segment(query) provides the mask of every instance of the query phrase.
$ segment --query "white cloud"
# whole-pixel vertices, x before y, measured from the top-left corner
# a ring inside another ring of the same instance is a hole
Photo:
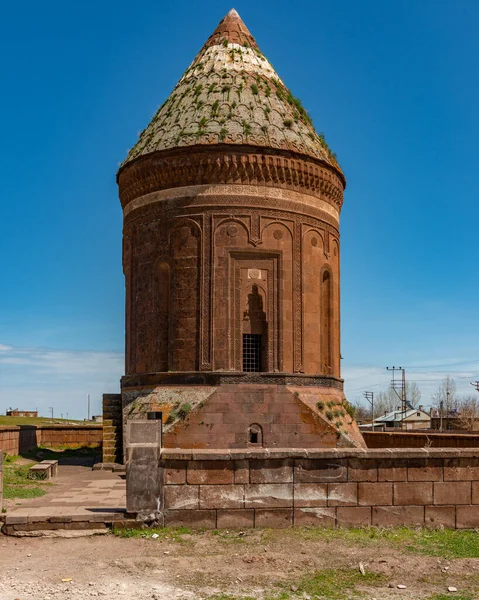
[[[123,354],[118,352],[62,351],[47,349],[23,348],[0,346],[0,412],[11,406],[27,409],[38,408],[41,414],[46,415],[50,413],[49,407],[53,406],[55,416],[68,414],[70,418],[86,418],[86,397],[90,393],[92,410],[96,414],[101,413],[101,397],[103,393],[119,392],[119,381],[124,371],[124,361]]]

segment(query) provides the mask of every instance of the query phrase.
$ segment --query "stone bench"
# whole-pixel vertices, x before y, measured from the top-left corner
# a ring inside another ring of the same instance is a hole
[[[58,460],[45,460],[41,461],[40,465],[50,465],[51,467],[50,475],[52,478],[56,478],[58,473]]]
[[[45,464],[39,463],[30,467],[28,474],[28,479],[33,479],[42,480],[51,478],[51,474],[52,466],[49,464]]]

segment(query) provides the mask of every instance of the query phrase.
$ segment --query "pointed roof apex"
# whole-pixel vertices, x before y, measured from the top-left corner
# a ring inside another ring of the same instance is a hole
[[[206,43],[204,47],[209,47],[214,45],[218,45],[222,43],[235,43],[244,46],[249,46],[253,48],[258,48],[258,47],[254,38],[249,31],[236,10],[233,7],[220,22],[215,30]]]

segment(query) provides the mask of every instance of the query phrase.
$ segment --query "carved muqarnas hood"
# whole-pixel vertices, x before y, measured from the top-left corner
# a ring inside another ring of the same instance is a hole
[[[234,8],[222,20],[143,133],[123,164],[122,168],[136,159],[160,151],[193,146],[209,146],[221,144],[244,145],[290,151],[320,160],[332,167],[344,178],[336,160],[321,134],[317,134],[309,116],[299,100],[292,95],[258,47],[254,39]]]

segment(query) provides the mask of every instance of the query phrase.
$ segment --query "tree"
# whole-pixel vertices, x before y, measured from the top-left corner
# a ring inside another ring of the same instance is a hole
[[[456,385],[454,379],[447,375],[442,381],[435,392],[431,395],[432,406],[439,409],[441,408],[441,402],[443,407],[443,415],[446,416],[450,412],[457,408],[458,402],[456,391]]]
[[[476,423],[479,418],[479,398],[476,396],[464,396],[458,400],[457,404],[458,412],[458,424],[460,429],[474,432]]]
[[[371,419],[371,411],[370,406],[365,406],[359,402],[354,402],[350,404],[354,409],[354,416],[355,420],[359,422],[370,421]]]

